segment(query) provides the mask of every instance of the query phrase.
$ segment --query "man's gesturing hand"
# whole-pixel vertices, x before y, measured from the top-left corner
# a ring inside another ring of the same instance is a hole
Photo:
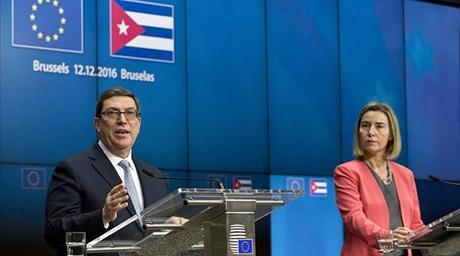
[[[102,218],[104,226],[110,222],[114,221],[117,217],[118,212],[127,207],[128,203],[127,201],[129,198],[127,190],[124,184],[122,183],[113,188],[107,195],[105,201],[102,212]]]

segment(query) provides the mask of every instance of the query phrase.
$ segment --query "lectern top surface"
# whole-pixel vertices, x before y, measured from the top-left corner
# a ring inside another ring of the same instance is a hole
[[[446,239],[455,232],[451,232],[448,227],[460,227],[460,209],[458,209],[434,221],[415,231],[414,234],[407,238],[408,244],[417,245],[435,245],[441,242]]]

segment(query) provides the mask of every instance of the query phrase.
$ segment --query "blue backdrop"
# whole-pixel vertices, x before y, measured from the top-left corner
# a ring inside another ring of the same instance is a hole
[[[458,7],[436,4],[415,0],[351,0],[297,1],[249,0],[219,1],[149,0],[137,1],[143,4],[157,3],[172,6],[174,63],[111,57],[110,0],[60,0],[57,8],[35,0],[6,0],[0,2],[0,236],[2,255],[50,255],[43,236],[45,194],[55,163],[91,146],[96,140],[93,124],[94,106],[98,95],[107,88],[120,85],[134,91],[142,103],[142,128],[134,153],[140,158],[166,171],[172,177],[224,177],[226,186],[232,188],[238,178],[250,179],[253,188],[279,187],[286,176],[330,178],[336,164],[352,159],[352,134],[355,120],[362,105],[371,100],[388,101],[395,109],[400,121],[403,140],[403,151],[397,162],[410,166],[416,176],[423,218],[428,222],[459,207],[458,188],[437,184],[427,180],[427,174],[433,174],[447,179],[460,180],[457,155],[460,150],[459,45],[460,12]],[[258,224],[258,235],[260,252],[279,254],[292,245],[310,247],[318,246],[310,227],[318,223],[319,217],[310,212],[317,207],[326,212],[332,228],[340,235],[341,227],[331,190],[326,204],[306,197]],[[152,82],[121,79],[122,68],[131,72],[153,74]],[[169,187],[210,187],[209,183],[172,181]],[[341,245],[341,239],[337,237],[331,247],[322,249],[334,256]],[[102,77],[76,74],[100,68],[108,72]],[[293,234],[309,234],[290,239],[290,234],[277,231],[291,227]],[[288,221],[305,216],[298,226]]]

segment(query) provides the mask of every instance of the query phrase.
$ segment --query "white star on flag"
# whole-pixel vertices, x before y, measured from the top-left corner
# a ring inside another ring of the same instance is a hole
[[[128,35],[128,31],[127,31],[129,27],[129,25],[126,25],[124,20],[122,20],[121,24],[117,24],[117,25],[119,29],[119,35],[124,34],[124,35]]]

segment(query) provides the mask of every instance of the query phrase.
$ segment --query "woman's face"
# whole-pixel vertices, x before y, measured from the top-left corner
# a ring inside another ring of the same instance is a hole
[[[390,130],[388,119],[386,115],[380,111],[368,111],[362,116],[361,121],[359,125],[359,137],[361,146],[366,156],[366,157],[381,156],[385,156],[386,149],[389,139],[391,139]]]

